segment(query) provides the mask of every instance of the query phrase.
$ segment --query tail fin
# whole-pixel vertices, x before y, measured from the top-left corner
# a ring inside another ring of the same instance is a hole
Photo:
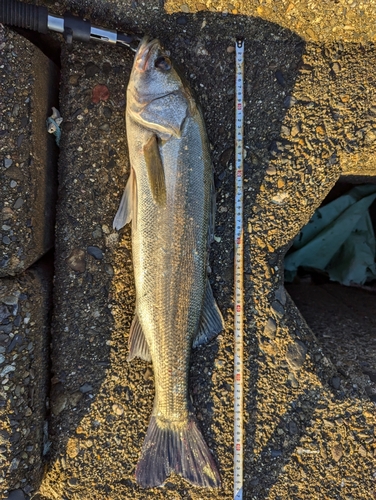
[[[174,423],[162,422],[152,415],[142,449],[141,456],[136,469],[136,481],[144,488],[150,488],[163,484],[172,471],[178,474],[195,486],[216,488],[220,487],[220,477],[211,453],[193,417],[190,413],[188,422],[182,427]]]

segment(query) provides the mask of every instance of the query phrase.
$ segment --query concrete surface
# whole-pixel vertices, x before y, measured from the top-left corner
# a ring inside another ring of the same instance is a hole
[[[46,119],[51,113],[51,105],[57,105],[59,80],[57,68],[44,54],[26,39],[6,28],[0,27],[0,193],[0,277],[18,274],[26,269],[53,247],[56,192],[56,182],[57,148],[53,137],[46,133]]]
[[[7,498],[8,492],[20,489],[28,495],[35,490],[40,482],[43,471],[42,455],[48,440],[48,431],[46,419],[46,407],[49,389],[49,326],[51,302],[51,286],[52,262],[43,261],[32,267],[20,277],[0,279],[0,436],[0,498]]]

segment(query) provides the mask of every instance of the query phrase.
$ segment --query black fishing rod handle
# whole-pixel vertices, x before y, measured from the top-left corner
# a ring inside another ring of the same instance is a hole
[[[42,33],[48,33],[48,12],[47,7],[28,4],[15,0],[0,0],[0,22],[4,24],[32,30]]]

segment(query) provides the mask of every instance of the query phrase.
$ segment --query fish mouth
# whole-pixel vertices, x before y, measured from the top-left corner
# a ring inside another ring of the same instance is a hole
[[[158,39],[151,39],[148,37],[144,37],[141,42],[137,51],[135,58],[135,67],[140,71],[146,71],[148,63],[153,53],[160,47],[160,43]]]

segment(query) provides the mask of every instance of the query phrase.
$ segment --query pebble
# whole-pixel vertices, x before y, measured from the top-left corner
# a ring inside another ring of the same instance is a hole
[[[271,318],[269,318],[265,326],[264,331],[264,335],[269,338],[273,340],[274,339],[276,335],[276,331],[277,325],[275,319]]]
[[[90,392],[94,391],[93,390],[93,386],[88,383],[83,384],[80,388],[80,391],[84,394]]]
[[[113,403],[112,409],[115,414],[119,416],[123,415],[124,411],[123,407],[119,404],[115,403],[114,405]]]
[[[144,375],[144,380],[148,380],[153,378],[153,370],[149,367],[147,367],[145,372]]]
[[[25,495],[21,489],[17,489],[9,492],[9,494],[7,498],[7,500],[26,500],[26,499]]]
[[[284,100],[283,104],[285,108],[290,108],[294,106],[296,104],[297,100],[294,96],[288,95],[290,96],[286,96],[286,98]]]
[[[5,168],[9,168],[12,164],[13,163],[12,159],[6,158],[4,160],[4,166]]]
[[[279,302],[284,306],[286,303],[287,298],[286,293],[285,287],[282,285],[281,284],[277,290],[276,289],[275,295],[275,299]]]
[[[85,70],[85,75],[90,78],[94,76],[100,72],[100,68],[95,64],[91,62],[90,62],[86,65]]]
[[[288,196],[289,195],[285,192],[281,192],[271,198],[271,202],[277,204],[283,204],[285,200]]]
[[[277,301],[273,301],[273,302],[271,305],[271,310],[274,316],[278,319],[282,319],[285,314],[285,310],[283,306]]]
[[[5,356],[2,354],[0,354],[0,364],[4,363],[5,360]]]
[[[272,176],[276,174],[277,172],[276,168],[273,166],[268,166],[266,170],[266,172],[267,174]]]
[[[295,376],[291,371],[288,376],[288,381],[289,381],[292,388],[297,388],[299,387],[299,383]]]
[[[189,13],[190,12],[190,8],[187,4],[183,4],[180,6],[180,10],[185,13]]]
[[[179,25],[186,25],[188,21],[187,17],[183,15],[181,16],[180,16],[176,19],[176,23]]]
[[[99,260],[103,259],[103,253],[101,249],[96,246],[88,246],[87,249],[88,254],[95,258],[95,259]]]
[[[78,454],[80,450],[79,444],[77,440],[72,438],[70,438],[67,443],[66,450],[68,457],[73,459],[73,458],[77,457]]]
[[[226,50],[228,54],[229,53],[233,53],[235,52],[235,48],[232,44],[231,46],[228,46]]]
[[[6,365],[2,370],[0,374],[1,379],[2,378],[9,373],[13,371],[15,371],[15,366],[11,365]]]
[[[16,201],[13,206],[14,209],[18,209],[23,205],[24,201],[22,198],[23,197],[19,197]]]
[[[339,390],[340,388],[340,378],[338,377],[332,377],[331,382],[332,387],[336,390]]]
[[[331,452],[333,459],[337,462],[342,458],[343,454],[343,449],[341,444],[336,444],[331,447]]]
[[[86,266],[85,251],[79,248],[74,248],[69,255],[66,260],[68,264],[68,265],[72,270],[83,273],[86,269]]]
[[[307,348],[300,340],[288,345],[286,356],[286,360],[290,367],[295,370],[299,370],[303,366],[307,352]]]

